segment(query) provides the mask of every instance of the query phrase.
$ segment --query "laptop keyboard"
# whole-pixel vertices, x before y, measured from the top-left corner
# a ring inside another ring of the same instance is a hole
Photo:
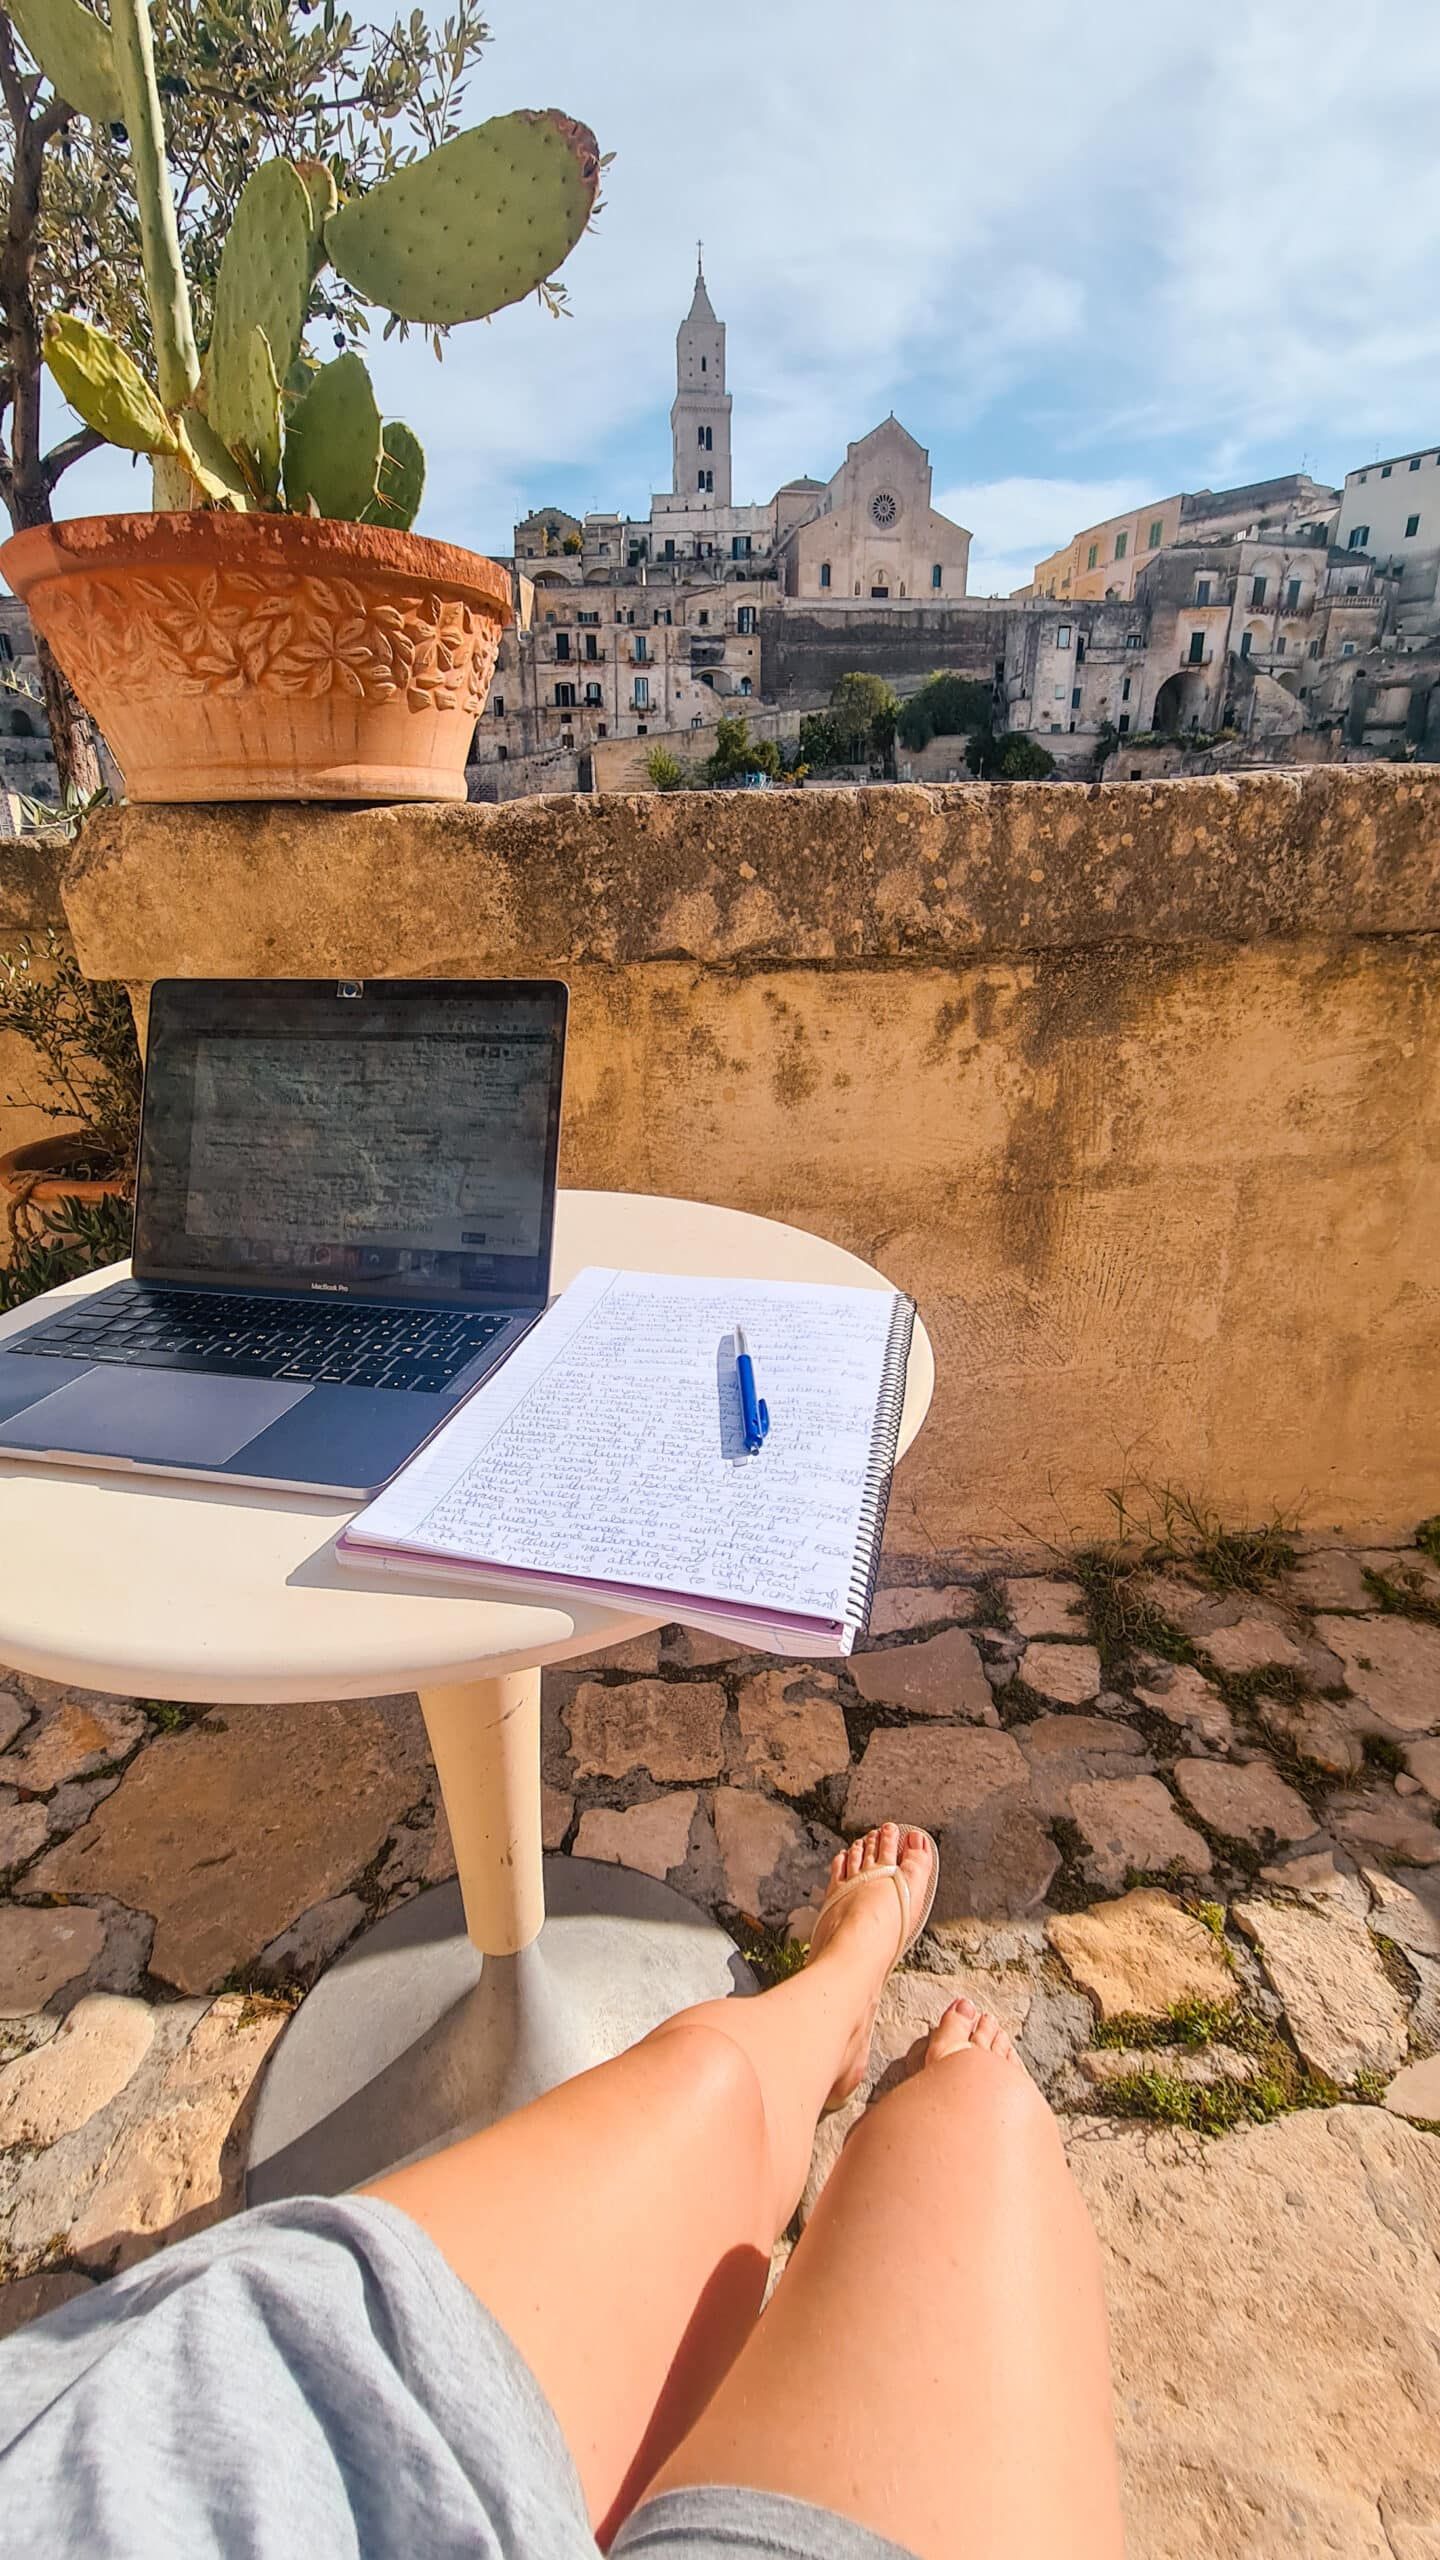
[[[237,1295],[137,1290],[91,1309],[80,1303],[24,1338],[23,1351],[68,1359],[424,1392],[443,1390],[512,1320],[510,1316],[403,1307],[343,1306]]]

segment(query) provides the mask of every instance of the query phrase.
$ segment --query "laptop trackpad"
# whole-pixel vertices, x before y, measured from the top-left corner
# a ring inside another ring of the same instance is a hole
[[[35,1403],[5,1426],[4,1447],[131,1459],[140,1464],[205,1466],[223,1464],[310,1392],[308,1384],[232,1379],[210,1374],[117,1366],[97,1367]]]

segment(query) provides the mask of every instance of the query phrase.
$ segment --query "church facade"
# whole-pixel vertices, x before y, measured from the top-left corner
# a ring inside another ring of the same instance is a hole
[[[970,535],[933,508],[929,456],[893,415],[851,446],[830,481],[801,475],[761,503],[735,504],[725,331],[698,263],[691,303],[678,331],[671,425],[671,489],[654,496],[647,517],[541,507],[514,527],[517,620],[504,637],[492,693],[477,730],[475,761],[482,768],[511,767],[482,786],[502,790],[575,787],[559,772],[562,758],[584,761],[603,743],[702,732],[743,701],[761,709],[761,615],[793,607],[842,635],[847,615],[862,607],[867,623],[894,608],[898,624],[919,605],[950,606],[965,597]]]

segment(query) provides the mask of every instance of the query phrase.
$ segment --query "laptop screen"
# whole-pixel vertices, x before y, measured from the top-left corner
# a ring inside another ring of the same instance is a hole
[[[133,1268],[140,1278],[487,1307],[544,1304],[549,1286],[567,990],[559,982],[160,982],[151,995]]]

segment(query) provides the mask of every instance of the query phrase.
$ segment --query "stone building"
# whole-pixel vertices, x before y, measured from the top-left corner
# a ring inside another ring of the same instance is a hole
[[[1004,695],[1007,725],[1039,736],[1063,766],[1091,757],[1102,734],[1209,738],[1225,728],[1252,742],[1316,731],[1345,732],[1354,687],[1392,626],[1395,585],[1371,560],[1324,541],[1324,530],[1304,516],[1273,535],[1180,543],[1158,551],[1140,572],[1132,598],[1068,603],[1035,598],[1012,615],[1007,636]]]
[[[0,593],[0,835],[14,835],[25,827],[24,799],[53,803],[59,799],[59,783],[40,688],[39,670],[28,613],[17,597]]]
[[[671,410],[671,489],[656,495],[644,519],[598,509],[578,518],[555,506],[534,510],[513,531],[517,621],[504,639],[491,698],[477,729],[471,787],[501,797],[520,787],[574,788],[599,744],[662,735],[681,742],[762,693],[761,616],[772,668],[793,662],[813,679],[789,689],[823,701],[833,678],[821,674],[837,648],[848,665],[889,655],[888,630],[918,681],[938,663],[992,664],[998,641],[947,624],[965,598],[970,534],[933,508],[929,456],[893,415],[851,446],[829,482],[801,475],[763,504],[735,505],[725,335],[700,268],[676,342],[676,388]],[[775,645],[774,619],[793,607],[805,621],[793,653]],[[846,638],[851,615],[864,624],[855,659]]]
[[[1219,540],[1250,531],[1261,533],[1284,526],[1324,524],[1334,516],[1340,494],[1299,473],[1216,492],[1208,489],[1158,500],[1080,531],[1064,546],[1036,565],[1031,585],[1017,592],[1015,602],[1032,595],[1074,601],[1127,600],[1135,594],[1138,579],[1157,554],[1179,544]]]
[[[1398,573],[1399,586],[1395,601],[1397,629],[1412,640],[1432,636],[1440,619],[1440,446],[1434,445],[1347,472],[1334,539],[1342,548],[1369,556],[1382,566]]]

